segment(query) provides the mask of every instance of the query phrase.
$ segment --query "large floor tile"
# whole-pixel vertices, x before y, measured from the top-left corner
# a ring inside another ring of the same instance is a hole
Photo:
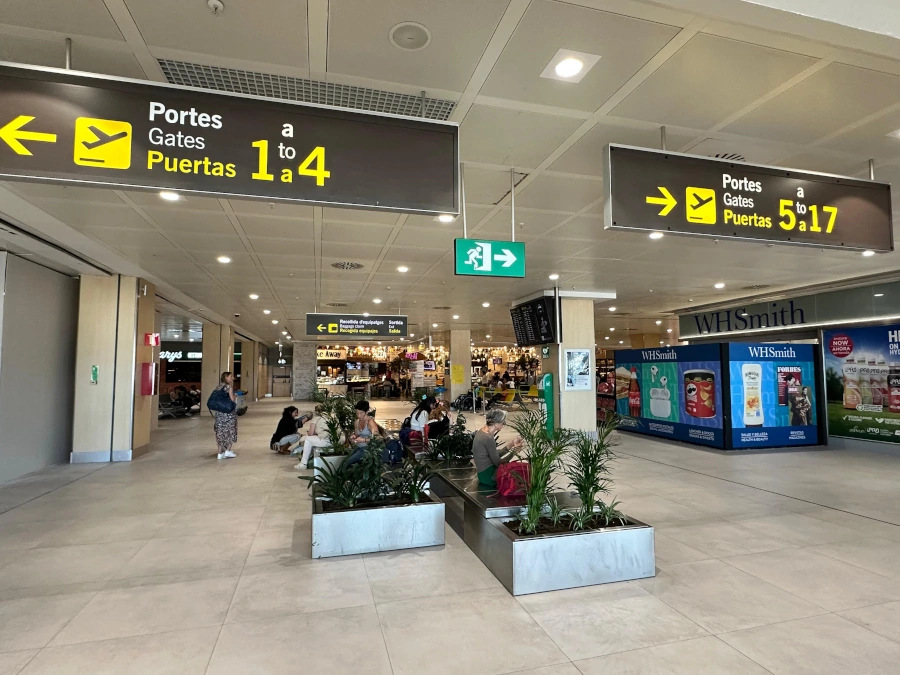
[[[819,546],[815,547],[815,551],[875,573],[896,579],[900,579],[900,542],[879,538],[866,538]]]
[[[233,577],[101,591],[87,605],[52,641],[53,646],[218,625],[223,622],[232,599],[238,578]]]
[[[374,604],[362,559],[349,560],[326,560],[304,565],[270,565],[246,569],[239,582],[227,619],[230,623]]]
[[[301,673],[336,675],[347,673],[363,675],[393,675],[374,606],[369,606],[224,625],[206,675],[297,675]]]
[[[548,666],[506,674],[509,675],[581,675],[577,667],[571,663]]]
[[[26,667],[20,675],[204,675],[221,627],[213,627],[193,630],[93,642],[67,646],[45,648]]]
[[[759,627],[719,636],[724,641],[776,675],[886,675],[897,672],[900,661],[900,645],[835,615],[828,615],[769,626]]]
[[[655,532],[655,553],[657,565],[664,566],[696,561],[710,559],[709,555],[692,548],[666,535],[659,532]]]
[[[841,611],[900,599],[900,581],[881,576],[816,552],[812,549],[796,549],[729,558],[723,561],[767,582],[830,611]]]
[[[121,578],[173,574],[200,569],[227,569],[244,564],[253,540],[253,535],[225,534],[205,535],[154,539],[146,543],[145,547],[116,575]]]
[[[519,601],[571,661],[612,653],[705,636],[708,632],[636,585],[626,583],[582,588],[519,597]]]
[[[207,509],[226,510],[241,507],[265,507],[269,498],[270,489],[225,489],[214,491],[198,493],[184,506],[184,510],[202,510]]]
[[[889,603],[840,612],[841,616],[867,629],[900,643],[900,602]]]
[[[145,514],[123,517],[113,517],[97,520],[71,521],[61,521],[56,528],[41,540],[41,547],[50,547],[126,541],[148,540],[157,534],[164,525],[174,516],[174,511],[155,514]]]
[[[748,519],[736,521],[742,526],[763,535],[775,537],[802,547],[841,541],[860,539],[863,535],[859,531],[832,523],[826,523],[820,520],[801,514],[789,514],[785,515]]]
[[[18,675],[25,666],[38,653],[37,649],[10,653],[0,654],[0,675]]]
[[[368,578],[376,604],[377,603],[485,589],[500,588],[500,584],[494,576],[467,547],[444,546],[436,548],[368,554],[364,558]]]
[[[27,549],[39,547],[49,536],[64,524],[59,521],[40,521],[32,523],[14,523],[0,524],[0,551],[5,552],[21,549]]]
[[[380,604],[377,608],[395,675],[482,675],[511,672],[567,662],[566,658],[517,601],[504,590],[488,590]]]
[[[87,582],[104,581],[110,579],[131,560],[146,543],[139,541],[34,549],[25,551],[4,566],[0,575],[0,589],[22,588],[46,585],[63,585]]]
[[[737,523],[724,522],[666,528],[664,534],[688,546],[715,558],[777,550],[794,547],[796,544],[746,528]]]
[[[171,519],[158,531],[157,536],[163,538],[224,533],[239,535],[251,535],[256,533],[264,508],[261,506],[247,506],[180,512]]]
[[[29,649],[44,648],[62,628],[94,597],[94,593],[79,593],[68,595],[59,595],[47,597],[32,597],[0,602],[0,652],[10,652]]]
[[[577,662],[578,671],[586,675],[771,675],[768,671],[713,636],[630,651]]]
[[[268,529],[261,529],[257,531],[246,563],[247,567],[276,564],[287,565],[302,563],[312,561],[311,554],[311,529],[308,521],[299,521],[297,526],[284,526]]]
[[[663,570],[655,577],[634,582],[665,603],[712,633],[719,633],[821,614],[826,611],[816,606],[718,560],[708,560],[671,566]]]

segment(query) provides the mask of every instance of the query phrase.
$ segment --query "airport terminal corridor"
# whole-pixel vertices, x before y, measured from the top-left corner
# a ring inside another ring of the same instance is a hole
[[[657,577],[638,581],[512,598],[449,527],[444,547],[315,560],[309,558],[310,497],[290,457],[275,455],[266,445],[286,400],[269,399],[252,405],[240,420],[236,459],[217,462],[209,418],[163,422],[149,454],[129,464],[56,466],[0,490],[0,673],[98,675],[288,673],[377,674],[526,673],[536,675],[667,673],[748,675],[892,672],[900,655],[900,520],[896,499],[900,478],[894,459],[876,454],[815,451],[731,456],[620,433],[615,494],[631,515],[656,525]],[[376,402],[379,419],[402,419],[412,409],[409,403]],[[841,482],[846,502],[833,502],[828,481]],[[469,414],[470,429],[483,422]]]

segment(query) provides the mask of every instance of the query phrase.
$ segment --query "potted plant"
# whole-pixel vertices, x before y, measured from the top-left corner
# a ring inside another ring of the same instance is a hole
[[[508,423],[524,440],[516,455],[530,463],[530,479],[524,486],[524,504],[517,517],[466,519],[465,541],[513,595],[540,592],[649,577],[655,575],[654,529],[619,512],[615,499],[606,504],[602,498],[611,491],[612,440],[619,420],[612,418],[601,424],[596,435],[564,429],[546,432],[544,414],[525,410]],[[562,491],[555,482],[560,475],[574,492]]]
[[[453,465],[458,465],[468,463],[472,457],[473,434],[466,429],[466,419],[464,415],[458,414],[455,422],[450,428],[448,433],[430,441],[429,457],[432,462],[445,461]]]

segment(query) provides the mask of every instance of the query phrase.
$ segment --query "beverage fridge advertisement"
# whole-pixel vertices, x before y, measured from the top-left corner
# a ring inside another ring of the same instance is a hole
[[[772,344],[730,343],[728,347],[728,366],[730,385],[731,448],[761,448],[819,444],[816,393],[815,346],[807,344]]]
[[[900,443],[900,324],[893,325],[829,330],[823,332],[823,345],[829,435],[865,440]]]
[[[621,428],[637,432],[720,448],[726,447],[723,426],[722,395],[721,344],[616,351],[616,410],[623,418]]]

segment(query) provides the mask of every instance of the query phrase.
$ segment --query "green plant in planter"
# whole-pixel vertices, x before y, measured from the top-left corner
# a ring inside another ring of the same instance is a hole
[[[418,504],[426,492],[426,486],[434,474],[434,470],[429,464],[421,462],[412,462],[407,458],[400,469],[395,472],[391,483],[398,499],[407,499]]]
[[[596,439],[583,431],[575,434],[571,450],[566,456],[562,464],[562,472],[568,478],[569,484],[577,493],[581,501],[581,507],[577,513],[573,514],[572,528],[576,530],[583,529],[589,525],[593,517],[595,506],[603,506],[601,496],[607,494],[612,484],[610,476],[610,464],[615,458],[612,448],[612,434],[618,426],[619,420],[613,415],[609,415],[606,420],[599,425]]]
[[[383,452],[385,448],[385,443],[379,436],[375,436],[369,442],[366,447],[361,461],[348,468],[347,472],[360,477],[362,482],[361,499],[367,501],[377,501],[383,498],[388,491],[389,486],[385,472],[385,466],[383,460]]]
[[[356,472],[352,471],[353,467],[347,470],[341,465],[336,467],[325,462],[316,476],[299,476],[300,480],[305,480],[316,487],[316,493],[331,500],[335,505],[345,508],[352,508],[356,506],[365,489],[363,476]]]
[[[610,504],[600,503],[597,515],[598,519],[606,523],[607,526],[613,525],[617,523],[623,525],[623,526],[627,524],[627,519],[623,513],[616,508],[619,504],[619,500],[613,500]]]
[[[548,515],[553,525],[559,525],[564,512],[556,497],[550,497],[548,505]]]
[[[573,440],[573,432],[566,429],[558,429],[548,434],[545,425],[546,421],[545,414],[538,411],[526,410],[507,421],[508,426],[517,432],[524,442],[515,454],[530,464],[530,480],[525,486],[525,512],[519,518],[519,534],[534,534],[540,522],[541,517],[555,487],[553,474],[560,466],[561,460],[566,453]]]
[[[434,461],[445,460],[452,462],[468,461],[472,456],[473,435],[466,430],[466,418],[460,413],[448,433],[430,442],[430,459]]]

